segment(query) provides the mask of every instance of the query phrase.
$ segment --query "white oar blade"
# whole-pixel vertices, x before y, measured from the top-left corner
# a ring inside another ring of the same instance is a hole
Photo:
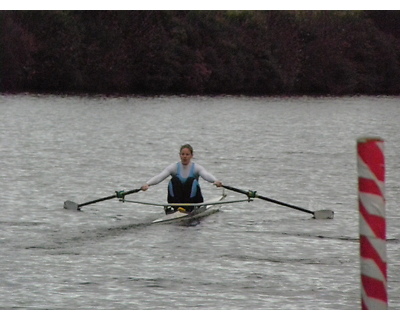
[[[334,212],[331,210],[319,210],[314,212],[314,218],[317,219],[333,219],[334,215]]]
[[[68,200],[64,202],[64,208],[70,210],[79,210],[79,207],[77,203],[76,203]]]

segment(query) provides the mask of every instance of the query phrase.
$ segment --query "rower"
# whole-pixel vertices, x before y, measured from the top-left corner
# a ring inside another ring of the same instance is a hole
[[[222,183],[218,180],[202,166],[192,161],[193,155],[193,149],[191,145],[185,144],[180,147],[180,162],[174,163],[166,167],[163,171],[146,182],[141,188],[145,192],[149,187],[157,184],[165,180],[168,176],[172,176],[168,186],[168,203],[200,203],[204,202],[199,182],[199,177],[201,177],[208,182],[212,183],[218,187],[222,187]],[[186,206],[182,208],[189,212],[193,210],[194,206]],[[179,209],[174,207],[173,210],[166,210],[166,213],[171,213]]]

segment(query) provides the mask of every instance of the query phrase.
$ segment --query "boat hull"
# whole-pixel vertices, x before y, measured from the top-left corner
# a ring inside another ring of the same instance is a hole
[[[171,223],[186,224],[190,224],[194,221],[198,221],[203,218],[216,213],[220,210],[221,204],[216,203],[211,205],[202,206],[193,210],[192,212],[186,213],[178,211],[165,215],[161,218],[152,221],[153,224],[166,224]],[[227,196],[224,194],[210,201],[211,202],[216,202],[221,201]]]

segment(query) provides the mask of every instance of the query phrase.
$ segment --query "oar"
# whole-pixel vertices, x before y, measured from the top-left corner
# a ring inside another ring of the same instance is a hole
[[[125,192],[117,192],[114,195],[94,200],[80,204],[68,200],[64,202],[64,208],[70,210],[80,210],[81,207],[99,202],[112,199],[118,197],[120,198],[125,196],[126,195],[136,193],[142,190],[141,189],[140,187],[139,189],[135,189]]]
[[[250,198],[257,198],[277,204],[298,210],[308,213],[313,214],[314,218],[317,219],[332,219],[334,214],[335,213],[331,210],[323,210],[313,211],[306,209],[293,205],[276,200],[263,196],[258,195],[255,191],[250,191],[252,190],[247,191],[233,187],[223,185],[223,187],[229,190],[244,194],[248,196]]]

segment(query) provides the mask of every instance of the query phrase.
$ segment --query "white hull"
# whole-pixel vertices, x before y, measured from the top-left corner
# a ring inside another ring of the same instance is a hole
[[[190,223],[191,221],[198,220],[205,217],[216,213],[219,211],[222,204],[218,204],[219,201],[221,201],[227,196],[224,194],[210,201],[211,202],[217,202],[216,204],[205,205],[195,209],[190,213],[179,212],[179,211],[169,214],[164,215],[163,217],[152,221],[153,224],[168,223]]]

